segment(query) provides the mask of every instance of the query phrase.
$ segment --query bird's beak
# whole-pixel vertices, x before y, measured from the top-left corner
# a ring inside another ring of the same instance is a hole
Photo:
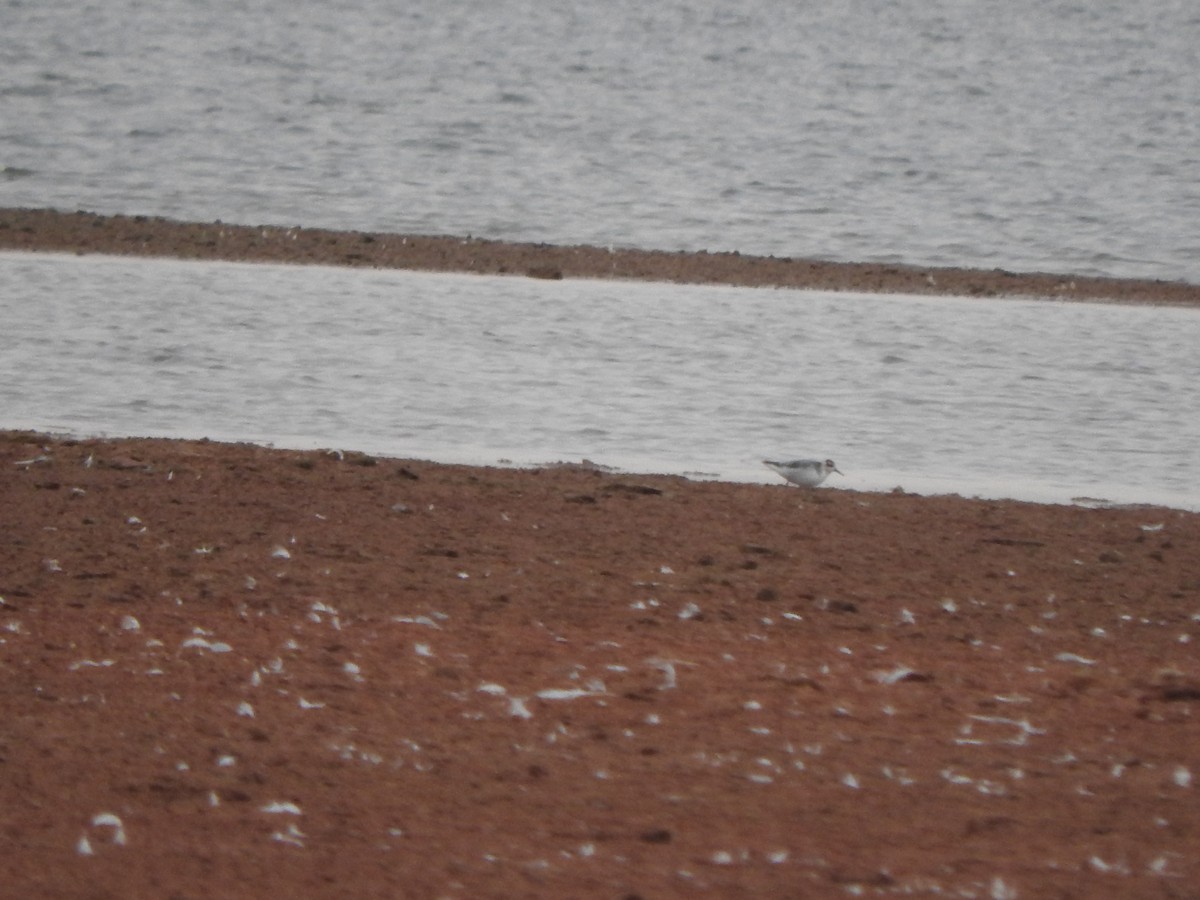
[[[840,470],[835,467],[831,470],[840,475],[845,475]]]

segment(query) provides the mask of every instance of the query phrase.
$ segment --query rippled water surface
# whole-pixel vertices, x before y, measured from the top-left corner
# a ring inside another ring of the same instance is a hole
[[[159,214],[188,219],[460,234],[510,239],[1018,269],[1200,281],[1200,7],[1192,0],[1009,0],[857,0],[845,3],[779,2],[451,0],[316,2],[312,0],[107,0],[88,4],[4,0],[0,10],[0,205]]]
[[[1200,311],[1027,300],[939,299],[600,281],[563,281],[328,268],[0,254],[0,425],[93,434],[211,437],[486,464],[588,459],[620,468],[756,481],[778,480],[759,463],[763,457],[831,456],[845,473],[834,485],[1059,500],[1082,496],[1200,508]]]

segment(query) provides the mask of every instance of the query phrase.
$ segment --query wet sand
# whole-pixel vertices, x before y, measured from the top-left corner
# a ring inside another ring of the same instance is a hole
[[[636,897],[769,896],[1186,897],[1200,884],[1200,516],[1161,508],[1096,509],[610,474],[577,465],[518,471],[203,442],[65,439],[0,432],[0,659],[3,663],[0,804],[3,882],[22,896]]]
[[[648,250],[513,243],[463,237],[379,234],[268,225],[254,226],[213,223],[185,223],[147,216],[109,216],[83,212],[0,209],[0,249],[358,266],[517,275],[540,278],[616,278],[691,283],[889,293],[1001,296],[1020,295],[1064,299],[1200,306],[1200,286],[1178,282],[1091,278],[1070,275],[833,262],[743,255],[738,253],[676,253]]]
[[[21,897],[807,897],[811,896],[1196,897],[1200,874],[1200,515],[1153,507],[1098,509],[608,473],[583,465],[513,470],[198,441],[81,439],[0,431],[0,653],[3,726],[0,730],[0,882]],[[42,249],[464,269],[455,253],[494,249],[478,271],[598,277],[607,273],[568,268],[573,259],[608,260],[606,251],[417,238],[432,255],[403,256],[404,238],[200,225],[77,214],[0,213],[0,243]],[[745,259],[616,252],[620,277],[661,277],[677,264],[690,280],[732,281]],[[1104,298],[1173,303],[1197,289],[1168,285],[1157,301],[1125,284]],[[855,267],[829,266],[824,277],[856,291]]]

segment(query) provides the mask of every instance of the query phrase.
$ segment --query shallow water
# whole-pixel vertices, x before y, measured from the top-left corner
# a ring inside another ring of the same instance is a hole
[[[819,258],[1200,280],[1200,113],[1200,12],[1191,0],[969,3],[952,0],[862,0],[852,3],[671,3],[502,0],[356,0],[355,4],[224,0],[115,0],[84,4],[9,0],[0,17],[0,205],[157,214],[189,220],[319,226],[667,249],[705,249]]]
[[[605,281],[563,281],[357,269],[1,253],[0,426],[91,434],[207,437],[483,464],[589,460],[618,468],[747,481],[778,481],[760,459],[798,456],[833,457],[843,472],[828,483],[855,489],[945,492],[1062,501],[1079,496],[1200,508],[1200,311],[1016,299],[924,298]]]

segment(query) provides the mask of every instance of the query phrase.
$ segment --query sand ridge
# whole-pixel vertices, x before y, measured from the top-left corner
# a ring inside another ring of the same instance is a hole
[[[1063,300],[1084,300],[1200,307],[1200,286],[1178,282],[1083,277],[1071,275],[827,261],[746,255],[736,252],[669,252],[654,250],[519,243],[455,236],[399,235],[285,226],[179,222],[155,216],[115,215],[48,210],[0,209],[0,249],[357,266],[516,275],[547,279],[606,278],[864,292],[993,297],[1018,295]]]

